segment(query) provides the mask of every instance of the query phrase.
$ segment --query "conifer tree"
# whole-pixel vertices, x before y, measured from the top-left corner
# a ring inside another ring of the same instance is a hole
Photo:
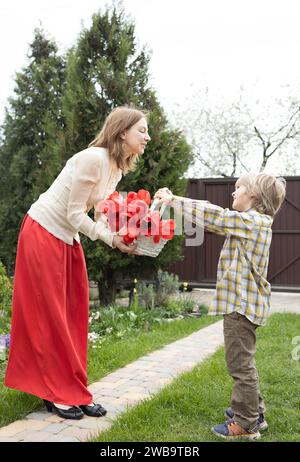
[[[35,29],[34,38],[30,46],[28,56],[28,65],[16,74],[15,82],[14,95],[10,98],[1,132],[0,159],[0,232],[1,236],[0,249],[0,255],[9,272],[13,273],[18,234],[23,217],[30,206],[50,185],[62,166],[58,140],[62,137],[63,121],[61,113],[61,96],[64,79],[64,59],[57,54],[57,48],[55,43],[47,38],[42,29]]]
[[[65,136],[66,156],[71,155],[85,148],[100,129],[107,115],[114,107],[127,104],[149,111],[149,133],[152,139],[141,159],[135,172],[131,172],[122,179],[118,186],[119,191],[136,191],[141,188],[146,189],[153,195],[158,188],[166,185],[178,193],[185,193],[186,181],[183,177],[191,161],[190,149],[180,132],[169,128],[165,114],[148,82],[149,76],[148,66],[150,57],[145,49],[137,50],[134,23],[127,18],[122,8],[115,5],[113,7],[93,15],[91,28],[82,30],[76,45],[70,50],[68,56],[65,92],[63,98],[63,113],[65,120]],[[182,239],[177,237],[165,247],[161,255],[156,258],[130,256],[111,249],[101,242],[91,242],[82,235],[82,241],[86,256],[89,278],[98,282],[101,302],[106,303],[114,299],[116,292],[116,281],[136,277],[151,277],[154,271],[160,267],[165,268],[170,262],[179,257]]]

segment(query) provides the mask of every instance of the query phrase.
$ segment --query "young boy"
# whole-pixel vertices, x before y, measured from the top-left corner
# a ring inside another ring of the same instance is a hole
[[[256,332],[257,327],[265,324],[270,307],[270,285],[266,279],[267,273],[272,232],[271,228],[274,216],[280,208],[284,200],[286,192],[286,184],[285,179],[262,173],[250,173],[242,176],[237,180],[233,194],[233,211],[212,204],[206,201],[195,200],[173,195],[167,187],[157,191],[154,197],[174,207],[175,211],[182,205],[185,219],[212,232],[227,236],[218,261],[216,292],[208,314],[218,315],[222,314],[224,321],[224,332],[225,354],[228,371],[234,382],[231,405],[224,413],[228,419],[224,424],[217,425],[211,429],[215,435],[227,439],[241,438],[254,439],[260,438],[260,430],[266,429],[265,406],[259,390],[258,376],[255,364]]]

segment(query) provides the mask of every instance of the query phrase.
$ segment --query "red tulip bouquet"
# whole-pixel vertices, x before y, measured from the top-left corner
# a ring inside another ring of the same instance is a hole
[[[174,234],[175,224],[173,219],[163,220],[159,211],[155,210],[155,201],[151,206],[151,197],[148,191],[142,189],[137,192],[129,192],[125,199],[117,192],[112,193],[107,199],[100,203],[99,207],[99,211],[107,217],[110,230],[123,236],[124,243],[129,244],[136,242],[138,245],[133,253],[137,255],[145,255],[155,257],[158,255],[168,240],[172,239]]]

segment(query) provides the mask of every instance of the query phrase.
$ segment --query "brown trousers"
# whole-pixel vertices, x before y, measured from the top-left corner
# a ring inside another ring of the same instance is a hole
[[[243,315],[234,312],[223,316],[224,320],[223,326],[224,330],[225,354],[228,371],[234,381],[231,403],[235,421],[248,430],[254,428],[258,419],[259,413],[265,413],[265,406],[259,388],[259,381],[255,363],[256,341],[256,329],[258,326],[254,324]]]

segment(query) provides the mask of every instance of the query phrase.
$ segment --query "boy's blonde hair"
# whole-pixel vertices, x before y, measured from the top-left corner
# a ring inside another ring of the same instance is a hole
[[[264,173],[248,173],[241,176],[238,181],[246,187],[248,194],[253,195],[253,207],[260,213],[269,215],[273,217],[279,210],[286,196],[286,181],[284,178]]]

